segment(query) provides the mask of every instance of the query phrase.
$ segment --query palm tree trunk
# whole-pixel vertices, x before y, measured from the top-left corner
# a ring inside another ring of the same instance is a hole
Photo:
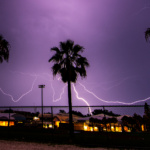
[[[73,129],[72,114],[72,103],[71,92],[71,88],[70,73],[70,62],[68,54],[68,51],[67,53],[67,68],[68,82],[68,97],[69,111],[69,124],[70,136],[72,139],[73,135]]]
[[[74,131],[73,127],[72,116],[72,104],[71,91],[71,83],[69,79],[68,82],[68,97],[69,111],[69,125],[70,135],[72,138],[73,134],[73,129]]]

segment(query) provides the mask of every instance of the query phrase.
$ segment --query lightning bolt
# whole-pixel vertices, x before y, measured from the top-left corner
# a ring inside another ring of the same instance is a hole
[[[86,103],[86,104],[89,108],[90,114],[92,114],[92,112],[89,104],[84,98],[80,97],[79,96],[79,95],[76,89],[74,84],[72,84],[74,91],[76,95],[76,98],[79,100],[81,100]]]
[[[84,89],[85,91],[92,95],[97,99],[103,102],[108,103],[113,103],[111,104],[116,103],[126,105],[132,105],[137,103],[144,102],[150,99],[150,97],[140,100],[139,100],[132,102],[128,103],[119,101],[107,101],[100,98],[95,94],[87,89],[84,85],[79,82],[78,82]]]
[[[9,97],[10,97],[13,102],[17,102],[21,100],[23,97],[27,95],[31,92],[32,92],[34,85],[37,79],[37,76],[35,75],[31,75],[35,77],[35,79],[34,79],[30,89],[19,97],[18,99],[14,99],[12,95],[7,93],[2,90],[2,88],[0,88],[0,91],[5,95]]]
[[[15,73],[23,75],[27,75],[30,76],[35,77],[32,84],[30,89],[19,97],[18,99],[14,99],[14,98],[11,94],[7,93],[1,88],[0,89],[1,93],[9,97],[10,97],[13,102],[19,102],[22,98],[26,96],[31,92],[32,92],[32,91],[34,87],[35,83],[39,77],[45,80],[50,82],[51,88],[53,92],[53,97],[52,95],[53,101],[53,102],[57,102],[57,101],[61,100],[62,96],[64,93],[65,89],[67,85],[66,85],[62,88],[62,92],[60,94],[59,98],[55,99],[55,90],[52,83],[52,80],[50,79],[51,77],[48,73],[36,74],[27,73],[16,71],[10,71],[11,73]],[[60,77],[56,79],[58,80],[59,81],[60,81]],[[48,80],[46,77],[44,76],[48,76]]]
[[[52,83],[52,81],[53,80],[49,79],[50,80],[46,79],[47,80],[50,82],[51,88],[53,92],[52,91],[53,95],[52,98],[54,103],[55,102],[56,102],[61,100],[64,93],[65,89],[67,85],[66,83],[65,85],[62,89],[61,94],[60,92],[59,98],[55,99],[55,90]],[[51,76],[47,73],[43,73],[43,75],[46,75],[50,78]],[[56,79],[59,81],[62,79],[60,77]],[[44,77],[42,75],[41,77],[45,79]]]
[[[97,83],[90,83],[94,85],[94,88],[96,88],[96,87],[101,87],[102,89],[107,91],[115,87],[119,86],[120,85],[125,82],[125,81],[136,77],[136,76],[130,76],[130,77],[127,77],[122,79],[118,79],[113,81],[103,82],[103,83],[101,83],[101,85],[97,85]],[[112,86],[106,87],[108,85],[111,84]],[[87,83],[87,82],[84,83],[89,84],[89,82]],[[96,84],[96,86],[95,85]],[[112,84],[113,84],[113,85]],[[105,86],[105,87],[104,87]]]
[[[55,97],[55,90],[54,89],[53,86],[51,86],[52,90],[53,90],[53,102],[57,102],[57,101],[60,101],[62,97],[63,94],[64,94],[65,87],[66,88],[67,84],[62,88],[62,92],[60,94],[59,98],[56,99],[54,98]],[[52,84],[51,84],[52,85]]]
[[[55,90],[52,83],[51,76],[47,73],[37,74],[24,73],[22,72],[13,71],[13,73],[19,73],[23,75],[28,75],[34,77],[34,80],[33,81],[30,89],[19,97],[18,99],[14,99],[14,97],[10,94],[6,93],[1,87],[0,89],[1,93],[9,97],[10,97],[13,102],[17,102],[20,101],[20,100],[31,92],[32,92],[36,81],[37,81],[38,77],[45,79],[47,82],[47,80],[50,82],[51,88],[53,92],[53,97],[52,95],[53,102],[57,102],[61,100],[66,88],[67,84],[65,84],[65,85],[62,89],[61,93],[60,93],[58,98],[55,99],[55,94],[56,96]],[[109,101],[102,99],[99,97],[93,92],[87,89],[84,85],[79,82],[78,82],[80,86],[82,86],[84,90],[88,93],[92,95],[97,99],[100,101],[107,103],[115,104],[132,105],[137,103],[144,102],[150,99],[150,97],[148,97],[144,99],[131,102],[130,103],[118,101]],[[89,104],[83,97],[79,97],[79,95],[77,89],[76,89],[74,84],[72,84],[73,88],[74,91],[77,99],[80,100],[82,100],[89,108],[91,114],[92,112]],[[59,81],[61,81],[59,76],[59,78],[56,79]],[[48,77],[48,79],[45,77],[43,77],[47,75]],[[127,77],[125,80],[128,79]],[[121,82],[123,82],[122,80]]]

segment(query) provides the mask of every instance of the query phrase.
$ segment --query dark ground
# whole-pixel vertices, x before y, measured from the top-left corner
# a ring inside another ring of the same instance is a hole
[[[82,132],[74,133],[73,137],[71,139],[68,131],[64,131],[56,130],[55,131],[47,129],[32,128],[28,128],[20,127],[22,128],[16,127],[0,127],[0,139],[3,140],[12,140],[30,142],[44,143],[59,144],[70,144],[79,146],[84,147],[94,147],[123,148],[145,149],[150,149],[150,133],[146,132],[130,133],[125,133],[105,132]]]

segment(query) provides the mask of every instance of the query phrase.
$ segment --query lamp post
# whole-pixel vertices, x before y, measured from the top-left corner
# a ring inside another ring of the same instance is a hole
[[[37,87],[41,88],[41,99],[42,111],[42,129],[43,127],[43,88],[45,88],[45,85],[40,85]]]

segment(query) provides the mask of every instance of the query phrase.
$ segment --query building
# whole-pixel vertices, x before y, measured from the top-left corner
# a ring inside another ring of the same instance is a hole
[[[0,126],[13,126],[23,124],[26,119],[23,115],[18,114],[14,113],[0,113]]]

